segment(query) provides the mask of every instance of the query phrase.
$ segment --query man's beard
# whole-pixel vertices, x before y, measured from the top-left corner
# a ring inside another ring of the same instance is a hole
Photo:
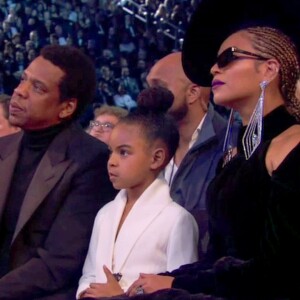
[[[185,115],[186,117],[188,111],[188,107],[186,103],[185,102],[180,106],[176,107],[175,110],[172,106],[168,111],[168,115],[169,114],[178,122],[185,118]]]

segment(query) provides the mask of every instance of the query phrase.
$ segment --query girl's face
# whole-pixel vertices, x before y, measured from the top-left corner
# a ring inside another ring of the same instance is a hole
[[[121,123],[118,123],[112,132],[109,141],[109,145],[111,153],[108,163],[108,170],[111,182],[116,189],[126,189],[128,193],[132,192],[136,195],[140,196],[153,180],[153,172],[151,171],[152,155],[151,147],[145,137],[140,126]]]
[[[212,89],[214,96],[214,102],[219,105],[225,106],[234,109],[242,114],[244,110],[250,111],[252,112],[258,100],[260,93],[259,83],[263,80],[262,66],[266,61],[258,60],[255,57],[239,53],[234,53],[233,55],[240,58],[233,60],[225,66],[218,66],[217,62],[211,69],[211,72],[213,76]],[[249,36],[245,31],[241,31],[230,36],[224,41],[219,50],[218,55],[222,54],[226,50],[231,47],[235,47],[239,49],[253,53],[257,53],[252,46]]]

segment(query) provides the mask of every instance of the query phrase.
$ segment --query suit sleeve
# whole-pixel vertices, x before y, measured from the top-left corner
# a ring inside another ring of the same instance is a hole
[[[63,189],[65,190],[60,208],[48,233],[42,246],[33,249],[35,255],[25,263],[10,272],[0,279],[0,299],[33,299],[39,296],[49,295],[58,291],[71,287],[76,287],[81,274],[82,268],[88,247],[93,224],[95,216],[101,206],[113,199],[115,192],[109,181],[106,167],[108,155],[107,151],[98,151],[98,153],[80,163],[79,159],[73,162],[71,167],[66,172],[65,177],[70,177],[71,179],[63,183],[57,183],[66,185]]]

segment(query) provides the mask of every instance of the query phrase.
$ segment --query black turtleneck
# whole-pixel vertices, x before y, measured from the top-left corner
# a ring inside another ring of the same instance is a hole
[[[61,132],[66,125],[66,123],[60,123],[60,124],[49,127],[45,129],[34,131],[25,131],[22,139],[18,158],[8,194],[0,229],[0,278],[9,271],[9,250],[11,242],[15,229],[24,197],[38,165],[50,144],[57,134]]]

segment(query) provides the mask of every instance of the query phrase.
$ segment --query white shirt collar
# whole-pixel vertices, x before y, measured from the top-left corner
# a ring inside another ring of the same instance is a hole
[[[175,163],[174,161],[174,157],[172,157],[170,161],[166,167],[165,168],[164,172],[164,176],[169,185],[170,186],[176,173],[178,169],[178,167]],[[205,118],[207,114],[204,115],[204,116],[197,127],[192,135],[191,139],[189,143],[189,148],[190,150],[198,138],[199,134],[204,122]]]

